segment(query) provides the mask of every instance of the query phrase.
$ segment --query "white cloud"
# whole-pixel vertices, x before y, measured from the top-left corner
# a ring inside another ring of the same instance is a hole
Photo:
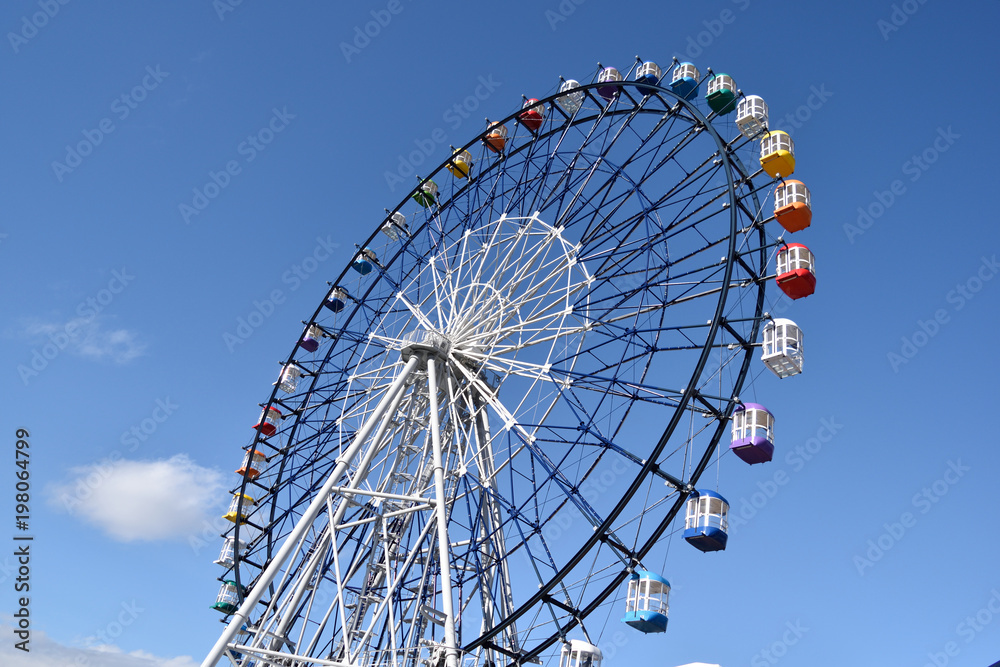
[[[222,483],[223,475],[218,471],[198,466],[185,455],[178,455],[166,460],[101,462],[72,470],[73,480],[49,488],[50,502],[102,529],[114,539],[125,542],[182,539],[200,532],[212,513],[216,513],[228,498]]]
[[[99,316],[75,317],[65,323],[43,322],[35,320],[27,322],[23,333],[37,345],[53,344],[74,354],[93,359],[110,359],[117,363],[126,363],[145,353],[146,345],[140,342],[135,331],[124,329],[106,328]]]
[[[6,667],[195,667],[201,663],[194,661],[189,655],[170,658],[158,657],[150,653],[139,650],[126,653],[116,646],[106,645],[93,649],[64,646],[49,638],[44,632],[33,629],[28,647],[31,652],[25,652],[15,648],[14,643],[18,640],[14,637],[12,626],[1,626],[5,640],[0,643],[0,663]]]

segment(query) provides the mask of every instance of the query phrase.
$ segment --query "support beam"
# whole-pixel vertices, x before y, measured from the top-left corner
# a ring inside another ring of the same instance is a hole
[[[450,542],[447,527],[447,513],[448,507],[445,494],[442,449],[440,434],[440,419],[438,402],[437,365],[434,356],[429,356],[426,361],[427,371],[433,458],[433,467],[436,505],[435,510],[437,522],[439,564],[441,576],[442,605],[445,618],[445,645],[446,667],[459,667],[459,658],[453,601],[449,546]]]
[[[302,516],[254,587],[245,598],[239,609],[234,613],[230,622],[203,662],[201,667],[214,667],[226,651],[228,645],[248,621],[250,612],[260,600],[271,581],[275,578],[316,518],[327,507],[327,499],[332,489],[347,470],[364,443],[395,397],[403,388],[405,382],[418,363],[418,358],[411,357],[384,395],[368,420],[357,433],[353,442],[338,460],[334,470]]]

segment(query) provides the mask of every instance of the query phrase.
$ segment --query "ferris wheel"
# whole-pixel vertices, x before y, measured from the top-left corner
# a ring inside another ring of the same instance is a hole
[[[599,66],[591,83],[564,81],[550,97],[525,100],[521,109],[491,124],[431,172],[377,225],[312,315],[263,408],[226,518],[233,522],[218,562],[226,570],[218,603],[228,624],[203,665],[493,666],[542,662],[562,652],[567,667],[600,662],[592,619],[609,617],[627,585],[632,626],[647,633],[666,627],[666,608],[651,608],[670,586],[649,561],[687,504],[689,541],[705,551],[724,547],[724,498],[695,488],[737,415],[745,436],[733,450],[748,463],[770,458],[756,430],[771,413],[739,399],[763,329],[770,326],[770,366],[790,375],[801,370],[801,334],[792,323],[776,332],[764,308],[769,261],[786,254],[783,287],[813,275],[793,251],[767,231],[762,203],[787,172],[787,160],[756,165],[767,119],[725,74],[701,77],[691,64],[675,62],[668,72],[641,61],[624,73]],[[801,224],[802,208],[791,189],[782,201]],[[722,524],[690,524],[699,507]],[[736,123],[724,118],[739,106]]]

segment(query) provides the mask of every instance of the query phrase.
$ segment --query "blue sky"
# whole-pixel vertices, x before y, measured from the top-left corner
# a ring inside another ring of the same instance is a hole
[[[3,5],[0,81],[6,93],[0,208],[2,430],[8,453],[0,515],[12,522],[15,430],[31,432],[32,616],[35,652],[23,657],[6,630],[0,648],[4,665],[185,666],[198,663],[221,631],[215,601],[218,517],[262,401],[309,314],[358,244],[410,188],[395,182],[402,156],[429,146],[431,165],[483,130],[483,117],[504,117],[528,98],[554,93],[559,77],[586,79],[600,62],[626,69],[637,55],[665,66],[674,55],[734,76],[743,91],[766,98],[774,125],[792,132],[800,177],[813,191],[814,225],[799,236],[818,256],[818,292],[785,312],[807,331],[807,371],[780,382],[755,363],[753,393],[777,415],[776,454],[766,467],[726,460],[720,489],[732,504],[735,524],[726,553],[705,555],[678,544],[664,573],[674,585],[669,632],[662,636],[626,636],[610,664],[637,658],[673,666],[696,661],[723,664],[990,664],[1000,652],[1000,586],[995,485],[1000,456],[991,444],[998,358],[993,344],[1000,296],[1000,238],[992,205],[996,168],[995,3],[845,2],[836,6],[745,0],[676,4],[556,0],[485,5],[453,2],[272,3],[199,0],[171,4],[15,0]],[[0,556],[0,613],[8,624],[15,609],[12,556]],[[374,14],[385,22],[367,42],[357,37]]]

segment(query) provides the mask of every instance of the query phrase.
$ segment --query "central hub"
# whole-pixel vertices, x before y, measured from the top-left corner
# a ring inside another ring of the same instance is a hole
[[[446,336],[436,331],[424,330],[415,330],[404,334],[402,340],[401,355],[404,362],[408,361],[414,353],[434,356],[443,359],[447,357],[451,349],[452,343]]]
[[[564,228],[547,225],[537,214],[527,217],[501,217],[485,226],[465,231],[462,236],[430,256],[416,277],[397,294],[399,306],[392,314],[410,313],[395,342],[405,363],[414,358],[448,360],[458,375],[484,378],[487,371],[499,377],[520,376],[526,382],[525,391],[538,382],[548,383],[553,368],[562,374],[572,369],[589,324],[589,290],[593,280],[578,255],[578,246],[563,236]],[[499,386],[498,380],[486,383],[495,391]]]

